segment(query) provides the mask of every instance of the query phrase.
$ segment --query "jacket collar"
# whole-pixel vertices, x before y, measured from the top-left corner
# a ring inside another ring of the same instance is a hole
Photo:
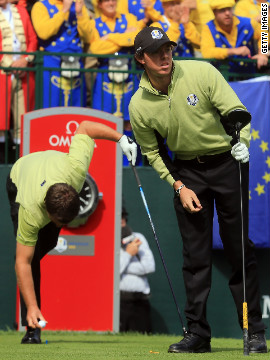
[[[156,95],[161,95],[159,91],[154,88],[151,83],[146,72],[147,71],[144,71],[141,78],[139,86],[143,89],[152,93]],[[171,80],[169,87],[172,87],[174,82],[174,80],[177,76],[179,72],[180,68],[180,66],[179,62],[175,63],[177,62],[173,61],[173,66]]]

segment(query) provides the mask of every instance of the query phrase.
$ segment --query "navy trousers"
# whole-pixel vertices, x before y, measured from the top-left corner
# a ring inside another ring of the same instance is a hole
[[[181,181],[196,194],[202,205],[202,210],[194,214],[188,213],[183,207],[178,196],[174,196],[174,206],[183,243],[183,275],[186,291],[187,299],[185,311],[189,330],[207,339],[211,338],[211,330],[206,315],[207,300],[211,286],[212,256],[212,242],[214,206],[216,206],[219,224],[219,230],[224,249],[224,253],[231,266],[231,275],[229,281],[229,285],[237,310],[239,323],[242,328],[243,286],[242,255],[242,236],[239,167],[238,163],[228,152],[214,158],[206,157],[206,162],[200,163],[197,159],[185,161],[177,160],[175,162]],[[248,236],[249,170],[249,163],[241,164],[243,204],[244,236],[245,250],[246,298],[248,305],[249,333],[260,332],[265,329],[260,308],[260,294],[256,259],[254,253],[254,245]]]

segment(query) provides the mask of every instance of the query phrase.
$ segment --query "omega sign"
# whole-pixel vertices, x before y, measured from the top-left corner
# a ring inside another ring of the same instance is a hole
[[[62,135],[60,136],[55,134],[50,136],[49,140],[49,144],[53,147],[60,146],[68,146],[68,148],[71,144],[72,138],[76,131],[79,126],[79,123],[76,121],[72,120],[68,122],[66,126],[66,135]]]

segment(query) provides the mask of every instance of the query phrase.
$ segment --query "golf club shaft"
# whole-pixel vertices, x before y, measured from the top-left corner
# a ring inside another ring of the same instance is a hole
[[[176,307],[178,314],[182,327],[184,334],[184,336],[187,332],[187,331],[183,323],[183,321],[179,307],[176,298],[172,285],[171,281],[165,261],[162,253],[155,229],[151,216],[146,200],[141,184],[137,171],[135,167],[136,166],[131,165],[132,168],[137,182],[142,199],[151,225],[154,236],[158,249],[162,262],[164,268],[169,284],[171,291]]]
[[[246,300],[246,281],[245,260],[245,251],[244,230],[243,208],[242,186],[241,161],[238,162],[239,173],[240,195],[240,199],[241,221],[241,230],[242,252],[242,263],[243,285],[243,343],[244,347],[243,351],[244,355],[249,355],[248,336],[248,308]],[[240,141],[240,132],[237,133],[237,139],[239,143]]]

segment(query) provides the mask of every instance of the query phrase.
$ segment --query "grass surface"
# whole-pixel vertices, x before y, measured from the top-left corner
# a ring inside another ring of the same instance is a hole
[[[159,360],[168,359],[182,359],[186,360],[195,359],[205,360],[233,359],[231,360],[244,359],[248,359],[243,354],[243,346],[242,339],[226,339],[216,338],[212,339],[212,353],[202,354],[171,354],[167,352],[169,345],[180,340],[180,337],[165,335],[151,335],[151,336],[135,334],[98,334],[89,332],[85,333],[73,332],[58,332],[42,331],[42,345],[24,345],[20,344],[23,333],[12,331],[0,331],[0,360],[37,360],[41,359],[52,360],[121,360],[155,359]],[[269,354],[250,354],[250,357],[262,360],[270,359]],[[270,341],[268,341],[268,349],[270,346]]]

